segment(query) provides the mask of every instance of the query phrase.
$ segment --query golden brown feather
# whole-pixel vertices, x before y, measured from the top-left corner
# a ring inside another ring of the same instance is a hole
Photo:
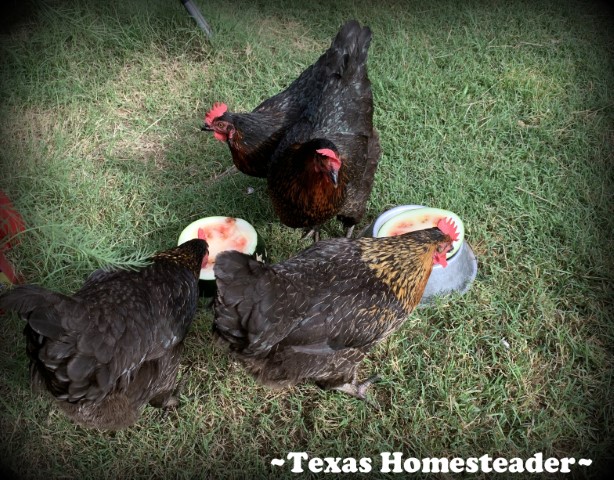
[[[333,239],[320,242],[292,258],[275,265],[263,265],[238,252],[225,252],[217,257],[215,269],[218,291],[214,304],[215,315],[214,332],[246,366],[259,381],[272,387],[283,387],[310,380],[325,388],[335,388],[363,399],[366,387],[355,382],[357,367],[368,351],[398,328],[419,302],[432,269],[435,253],[451,246],[451,238],[436,227],[389,238]]]

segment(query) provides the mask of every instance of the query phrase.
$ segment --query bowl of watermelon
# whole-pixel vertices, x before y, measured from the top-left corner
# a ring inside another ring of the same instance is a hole
[[[453,212],[442,209],[425,207],[420,205],[402,205],[393,208],[380,215],[367,230],[365,235],[376,237],[385,237],[398,235],[412,231],[435,227],[440,219],[448,217],[452,219],[457,227],[458,238],[453,244],[452,248],[447,254],[447,266],[435,265],[429,278],[420,304],[425,305],[433,302],[436,296],[457,292],[462,294],[468,291],[477,273],[477,261],[471,247],[464,239],[464,226],[462,220]]]
[[[235,250],[250,255],[258,261],[264,262],[268,260],[265,244],[261,237],[250,223],[240,218],[220,216],[212,216],[199,219],[188,225],[181,233],[178,241],[179,245],[191,239],[198,238],[206,240],[208,244],[208,255],[201,268],[199,285],[201,294],[207,297],[214,296],[216,289],[214,271],[215,259],[218,254],[227,250]]]

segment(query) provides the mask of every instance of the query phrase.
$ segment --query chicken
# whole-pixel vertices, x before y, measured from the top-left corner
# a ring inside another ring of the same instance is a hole
[[[327,74],[320,98],[304,111],[300,118],[287,132],[271,160],[267,179],[268,191],[274,208],[282,223],[293,228],[303,228],[314,231],[317,242],[319,226],[336,215],[346,229],[346,236],[350,237],[354,226],[363,218],[380,155],[379,138],[373,127],[373,98],[366,63],[372,33],[368,27],[360,27],[356,21],[345,25],[347,41],[343,49],[332,52],[327,59]]]
[[[437,227],[387,238],[333,239],[321,241],[291,259],[275,265],[263,264],[235,251],[224,252],[216,258],[215,273],[218,290],[214,303],[214,334],[247,368],[258,381],[270,387],[281,388],[312,380],[322,388],[335,389],[362,399],[373,379],[358,384],[357,367],[369,350],[397,329],[420,301],[434,264],[447,265],[446,255],[457,238],[456,226],[451,219],[441,219]]]
[[[70,297],[35,285],[18,286],[0,296],[0,308],[17,311],[27,323],[24,331],[30,363],[31,380],[34,386],[46,388],[56,400],[59,407],[74,421],[86,427],[115,430],[129,426],[137,421],[141,408],[147,403],[159,408],[176,406],[179,402],[173,395],[175,387],[183,341],[195,314],[198,298],[198,278],[202,263],[206,261],[207,245],[205,241],[196,239],[169,250],[157,253],[150,259],[152,263],[138,270],[100,269],[91,274],[79,291]]]
[[[231,113],[224,103],[216,102],[205,117],[205,125],[202,129],[206,131],[212,131],[216,139],[227,142],[232,154],[234,164],[242,172],[248,175],[265,178],[268,171],[268,164],[286,130],[298,120],[304,110],[316,102],[321,94],[323,83],[327,77],[331,57],[337,58],[341,52],[347,51],[354,40],[355,29],[358,24],[354,21],[350,21],[341,28],[327,51],[323,54],[283,91],[264,101],[251,112],[243,113]]]

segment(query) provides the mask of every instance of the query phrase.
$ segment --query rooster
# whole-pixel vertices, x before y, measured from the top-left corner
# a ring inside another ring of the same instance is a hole
[[[207,258],[207,243],[197,239],[154,255],[150,264],[138,270],[100,269],[91,274],[82,287],[71,297],[33,285],[19,286],[0,296],[0,307],[7,310],[16,310],[27,323],[24,331],[30,363],[31,379],[34,387],[45,387],[56,400],[59,407],[74,421],[86,427],[115,430],[129,426],[137,421],[141,408],[147,403],[159,408],[176,406],[178,402],[174,394],[183,340],[195,314],[198,298],[198,279],[202,264]]]
[[[319,101],[314,103],[303,112],[299,120],[288,130],[271,160],[267,179],[268,191],[274,208],[282,223],[293,228],[303,228],[319,240],[319,226],[336,215],[346,229],[346,236],[350,237],[355,224],[359,222],[364,214],[380,155],[379,138],[373,127],[373,98],[366,63],[372,33],[368,27],[362,27],[356,22],[349,22],[342,31],[348,39],[341,49],[334,50],[327,58],[327,74]]]
[[[275,265],[262,264],[243,254],[233,251],[224,252],[217,257],[214,269],[218,289],[214,304],[214,333],[247,368],[258,381],[273,388],[281,388],[312,380],[322,388],[335,389],[365,400],[367,388],[375,379],[357,383],[357,367],[369,350],[397,329],[420,301],[434,264],[447,265],[446,254],[458,238],[456,226],[451,219],[441,219],[436,227],[387,238],[333,239],[321,241],[291,259]]]
[[[358,24],[354,21],[350,21],[341,28],[327,51],[323,54],[283,91],[264,101],[251,112],[245,113],[231,113],[225,103],[217,102],[205,116],[205,125],[202,130],[213,132],[215,138],[228,144],[236,167],[245,174],[263,178],[267,176],[269,161],[284,134],[300,117],[304,110],[318,101],[332,59],[351,49],[351,43],[355,41],[355,29]]]

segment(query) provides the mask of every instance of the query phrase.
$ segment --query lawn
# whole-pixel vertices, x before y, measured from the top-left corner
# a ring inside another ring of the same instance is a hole
[[[321,457],[370,457],[377,472],[379,452],[402,452],[407,457],[529,457],[540,451],[546,456],[603,459],[614,451],[612,259],[614,159],[614,14],[598,3],[585,1],[515,1],[369,2],[241,1],[209,2],[195,0],[216,33],[210,44],[178,1],[49,1],[21,3],[11,27],[5,17],[0,36],[0,188],[12,198],[29,227],[8,257],[29,282],[67,293],[78,288],[88,273],[106,264],[133,265],[152,252],[172,246],[184,226],[200,216],[236,215],[254,224],[266,241],[273,261],[283,260],[309,245],[275,218],[263,181],[234,171],[228,147],[199,130],[205,113],[216,100],[236,111],[249,110],[287,85],[325,50],[342,22],[353,17],[373,28],[369,67],[383,152],[363,227],[389,206],[412,203],[449,209],[460,215],[479,262],[478,277],[467,295],[443,298],[435,305],[415,311],[401,329],[371,353],[360,371],[363,379],[377,372],[384,378],[370,393],[381,408],[309,384],[277,392],[257,385],[242,368],[211,343],[211,312],[203,299],[186,344],[181,374],[187,377],[180,409],[167,415],[147,406],[137,426],[115,433],[85,430],[68,422],[47,398],[30,392],[21,320],[11,314],[0,319],[0,462],[24,478],[250,478],[292,476],[289,466],[275,467],[269,461],[293,451]],[[574,466],[572,477],[597,477],[598,467]],[[342,235],[337,221],[323,229],[322,238]]]

